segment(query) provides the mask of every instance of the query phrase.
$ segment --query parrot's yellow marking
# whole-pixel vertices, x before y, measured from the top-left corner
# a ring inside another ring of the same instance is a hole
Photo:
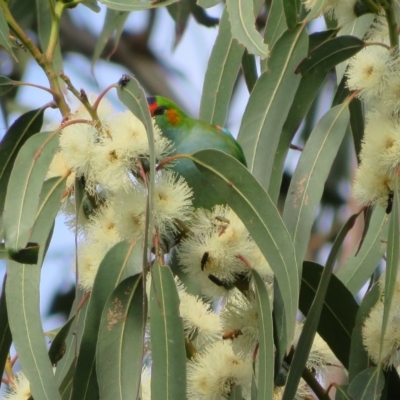
[[[181,118],[177,111],[173,109],[169,109],[166,111],[166,115],[171,125],[175,125],[179,123],[181,119]]]

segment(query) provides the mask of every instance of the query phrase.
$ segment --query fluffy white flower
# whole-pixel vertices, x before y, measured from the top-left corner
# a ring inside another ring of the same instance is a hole
[[[349,67],[346,73],[348,77],[347,84],[350,90],[361,90],[360,97],[369,102],[373,101],[377,96],[381,95],[386,85],[386,75],[388,64],[391,58],[391,54],[389,50],[381,46],[369,46],[363,49],[354,56],[349,62]]]
[[[30,384],[28,380],[22,371],[16,374],[14,381],[10,385],[10,391],[5,394],[3,400],[26,400],[30,398],[31,394],[30,388]]]
[[[163,170],[156,175],[154,191],[153,217],[156,228],[161,237],[167,237],[172,233],[177,231],[176,219],[183,220],[189,219],[192,213],[192,191],[182,177],[177,175],[172,170]],[[112,206],[116,216],[116,226],[118,231],[123,238],[130,240],[142,237],[143,233],[145,218],[147,189],[143,184],[138,182],[130,187],[127,191],[120,191],[115,194]]]
[[[395,295],[392,300],[392,304],[389,314],[389,318],[383,343],[383,347],[381,357],[379,357],[382,324],[384,308],[384,304],[382,301],[378,301],[371,311],[367,319],[365,320],[362,332],[363,338],[363,343],[371,359],[376,363],[382,363],[386,369],[392,366],[396,368],[400,365],[400,355],[399,351],[400,347],[400,297]]]
[[[216,340],[222,336],[222,330],[220,325],[219,316],[210,309],[210,306],[198,297],[187,293],[185,288],[181,281],[177,278],[175,278],[180,300],[179,310],[183,321],[185,333],[189,340],[195,339],[197,349],[201,348],[206,344]]]
[[[66,183],[66,187],[69,188],[74,184],[76,174],[72,172],[68,166],[67,161],[63,153],[58,151],[54,156],[46,176],[46,179],[59,176],[68,176]]]
[[[178,251],[178,259],[184,271],[201,285],[204,294],[212,298],[224,295],[226,290],[223,286],[230,287],[240,276],[250,280],[251,268],[256,269],[264,279],[272,279],[273,274],[268,264],[249,234],[245,226],[235,213],[227,206],[215,206],[212,211],[197,209],[189,229],[194,233],[180,244]],[[214,278],[220,281],[224,285],[219,287]]]
[[[243,294],[236,290],[235,295],[230,296],[225,306],[221,312],[221,321],[225,335],[233,334],[232,341],[232,345],[233,349],[238,356],[246,358],[253,359],[255,349],[258,343],[259,336],[258,325],[258,313],[255,299],[248,299]]]
[[[188,363],[188,372],[187,376],[188,386],[188,400],[221,400],[225,398],[230,394],[231,390],[234,385],[241,385],[244,397],[247,398],[250,391],[252,372],[252,364],[241,359],[234,354],[230,343],[226,341],[218,341],[208,346],[204,351],[200,353]]]

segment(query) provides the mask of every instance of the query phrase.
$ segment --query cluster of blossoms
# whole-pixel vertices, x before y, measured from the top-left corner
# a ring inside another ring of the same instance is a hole
[[[347,83],[349,88],[359,92],[358,96],[363,100],[366,113],[366,123],[360,158],[361,162],[356,174],[354,186],[354,196],[361,204],[378,204],[387,207],[399,176],[397,171],[400,161],[400,60],[396,50],[391,50],[389,45],[388,28],[385,18],[377,15],[374,22],[366,34],[365,40],[368,45],[350,60],[347,72]]]
[[[180,301],[180,310],[186,338],[192,347],[192,357],[187,364],[187,399],[218,400],[227,398],[234,387],[240,385],[244,399],[250,399],[254,368],[258,361],[258,315],[252,271],[256,271],[264,281],[273,302],[273,272],[243,223],[229,206],[217,205],[211,210],[192,208],[192,191],[183,178],[166,167],[156,173],[152,217],[154,224],[154,233],[168,249],[182,233],[177,221],[187,227],[188,233],[173,251],[186,277],[196,284],[202,296],[191,294],[181,281],[175,278]],[[60,135],[60,147],[49,169],[48,177],[68,176],[62,211],[68,216],[70,225],[79,229],[78,262],[78,284],[86,291],[91,291],[100,264],[107,252],[118,242],[125,240],[140,246],[145,226],[146,206],[148,193],[146,167],[149,156],[148,138],[143,124],[130,111],[116,113],[104,98],[97,106],[98,121],[93,122],[87,110],[82,105],[67,118]],[[325,342],[317,334],[307,367],[321,376],[326,373],[326,366],[337,362]],[[8,395],[10,400],[29,398],[24,393],[29,390],[29,381],[22,375],[18,375]],[[155,155],[158,163],[167,156],[171,146],[155,125]],[[151,399],[151,362],[142,371],[141,400]],[[76,216],[74,187],[78,179],[84,186],[83,211]],[[151,360],[150,322],[146,325],[145,342],[146,358]],[[308,397],[310,392],[305,382],[301,381],[296,396],[297,400]],[[284,387],[275,387],[274,399],[281,399]],[[149,272],[146,284],[149,290],[151,277]],[[90,98],[93,104],[97,103],[96,98]],[[297,334],[292,347],[297,345]]]
[[[71,225],[75,227],[75,208],[72,188],[76,178],[80,178],[84,181],[85,189],[88,194],[84,201],[85,217],[80,219],[79,224],[81,243],[78,248],[79,285],[85,290],[91,290],[99,265],[109,249],[122,240],[140,242],[144,231],[146,209],[147,185],[145,173],[143,168],[149,156],[148,137],[143,123],[129,111],[116,113],[106,99],[102,99],[97,109],[99,121],[94,123],[85,107],[81,105],[65,122],[71,122],[60,133],[60,150],[55,156],[49,170],[48,177],[64,175],[69,171],[67,186],[70,196],[66,198],[63,210],[69,216]],[[183,220],[190,218],[192,211],[192,192],[182,177],[178,176],[170,170],[164,169],[156,174],[155,180],[153,217],[155,230],[161,239],[167,239],[177,231],[176,218]],[[171,147],[170,142],[162,136],[159,130],[155,126],[155,156],[157,161],[162,160],[168,153]]]
[[[363,338],[363,343],[372,361],[376,363],[381,363],[386,368],[400,368],[400,277],[397,277],[394,294],[389,312],[388,322],[383,341],[382,351],[380,354],[380,347],[384,307],[384,294],[385,276],[383,275],[379,281],[379,285],[382,295],[371,311],[367,319],[365,320],[362,332]]]
[[[272,298],[273,288],[272,284],[273,273],[264,257],[250,236],[245,226],[235,213],[227,206],[217,205],[211,210],[197,209],[188,224],[191,233],[177,246],[177,257],[181,267],[191,281],[198,283],[203,297],[191,295],[183,284],[176,277],[176,283],[180,300],[180,314],[182,318],[186,337],[193,345],[193,355],[187,366],[187,380],[188,399],[211,400],[219,400],[227,398],[234,386],[241,385],[243,399],[250,399],[254,363],[258,364],[258,313],[251,270],[255,269],[263,279]],[[324,341],[317,334],[306,366],[322,379],[328,372],[327,365],[337,365],[338,361]],[[142,377],[142,400],[150,399],[149,371],[145,367]],[[297,400],[307,398],[311,393],[306,383],[301,381],[296,396]],[[281,399],[285,387],[275,387],[274,399]],[[293,344],[295,349],[303,325],[299,324]],[[151,342],[146,342],[146,349],[151,353]]]

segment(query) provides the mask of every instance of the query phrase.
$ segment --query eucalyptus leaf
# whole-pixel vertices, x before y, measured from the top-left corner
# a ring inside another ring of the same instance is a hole
[[[283,7],[285,15],[286,23],[289,30],[293,30],[296,27],[297,23],[297,1],[295,0],[283,0]]]
[[[0,76],[0,94],[1,96],[7,93],[14,87],[14,83],[12,80],[5,76]]]
[[[249,54],[246,49],[242,57],[242,68],[244,77],[249,93],[251,93],[253,89],[258,78],[257,68],[256,63],[255,56],[251,54]]]
[[[88,306],[82,340],[74,374],[73,387],[74,397],[81,399],[88,399],[98,398],[99,394],[96,376],[96,362],[95,364],[96,347],[102,311],[109,296],[121,280],[125,277],[141,271],[141,266],[138,262],[138,257],[141,252],[140,246],[133,243],[120,242],[110,249],[102,261],[96,275]]]
[[[353,36],[338,36],[322,43],[322,44],[313,50],[307,58],[303,59],[296,69],[296,73],[305,74],[315,70],[326,72],[341,62],[353,56],[366,46],[363,41]]]
[[[256,298],[258,319],[259,331],[259,339],[258,362],[259,369],[257,374],[258,380],[258,399],[266,399],[273,398],[274,384],[274,360],[271,355],[275,352],[274,351],[272,312],[268,292],[262,279],[257,272],[253,268],[252,272],[255,284],[256,284]]]
[[[4,226],[6,245],[10,257],[16,254],[28,244],[32,229],[34,224],[39,203],[39,195],[41,191],[44,179],[55,152],[58,146],[58,136],[57,132],[48,132],[35,135],[28,139],[19,152],[15,161],[8,184],[6,197],[5,201]]]
[[[375,207],[372,216],[368,231],[360,250],[358,250],[358,242],[352,253],[335,275],[344,283],[344,284],[353,295],[357,294],[365,283],[371,276],[381,260],[383,255],[382,244],[382,240],[386,240],[388,228],[388,218],[383,207]]]
[[[346,131],[349,119],[349,114],[347,104],[342,104],[331,109],[323,116],[314,129],[306,143],[294,174],[292,178],[286,199],[283,215],[283,219],[292,237],[296,251],[296,258],[300,261],[304,260],[317,208],[321,199],[326,179],[327,179],[330,169]]]
[[[12,342],[12,337],[8,317],[6,298],[5,288],[7,276],[5,274],[3,281],[2,289],[0,297],[0,322],[1,320],[0,329],[0,372],[3,376],[3,372],[10,349]],[[0,379],[0,387],[2,382]]]
[[[204,80],[200,108],[200,119],[215,125],[224,126],[227,116],[229,104],[240,67],[242,57],[244,53],[244,48],[233,38],[232,34],[227,10],[225,5],[220,22],[218,34],[213,47],[209,60]]]
[[[145,0],[100,0],[100,3],[105,4],[108,8],[117,10],[126,11],[136,11],[145,10],[153,8],[165,7],[178,1],[179,0],[151,0],[153,1]]]
[[[14,51],[13,53],[12,46],[12,42],[10,39],[10,32],[4,12],[0,9],[0,45],[4,47],[8,53],[10,53],[15,59]]]
[[[117,47],[126,21],[129,15],[129,12],[115,10],[108,8],[107,9],[102,30],[97,40],[92,59],[92,68],[99,59],[102,53],[109,41],[114,34],[113,43],[114,50]]]
[[[267,189],[272,171],[274,159],[272,155],[276,153],[282,128],[287,117],[298,86],[300,82],[300,77],[295,75],[294,71],[298,63],[307,54],[308,37],[302,25],[294,31],[287,31],[279,38],[271,52],[268,62],[268,68],[259,78],[252,92],[243,117],[238,136],[238,140],[243,149],[249,169],[264,188]]]
[[[17,155],[24,143],[33,135],[39,132],[42,126],[44,109],[40,108],[28,112],[22,115],[13,123],[4,136],[0,144],[0,214],[2,213],[4,205],[8,182]]]
[[[356,317],[359,307],[353,296],[343,284],[343,283],[332,275],[324,301],[319,324],[318,325],[318,333],[327,343],[335,355],[346,368],[349,369],[349,356],[352,334],[356,321]],[[324,267],[316,263],[307,261],[303,265],[303,270],[299,304],[300,311],[307,316],[315,296],[323,271]]]
[[[268,13],[268,17],[264,33],[264,42],[268,44],[271,50],[273,48],[277,40],[287,29],[286,21],[284,12],[283,8],[283,4],[282,0],[272,0],[270,8]],[[267,70],[268,58],[260,61],[262,74]]]
[[[101,399],[138,399],[142,366],[144,332],[147,318],[146,313],[146,295],[143,291],[142,274],[127,277],[116,287],[108,299],[103,309],[99,329],[96,353],[96,365],[100,395]]]
[[[222,152],[215,150],[204,150],[184,157],[190,158],[207,178],[214,188],[245,224],[248,230],[272,268],[282,293],[286,312],[284,325],[287,339],[287,347],[294,335],[294,325],[296,317],[299,282],[297,264],[291,239],[287,230],[275,206],[267,194],[247,169],[236,159]]]
[[[269,50],[268,45],[264,43],[262,38],[255,28],[255,14],[258,14],[258,9],[255,13],[253,2],[242,0],[227,0],[226,4],[229,15],[233,37],[240,43],[246,47],[247,51],[251,54],[257,55],[264,59],[269,55]]]
[[[46,344],[41,322],[39,304],[39,291],[41,268],[41,264],[33,265],[20,264],[10,259],[7,263],[7,277],[6,288],[7,308],[8,314],[13,316],[9,320],[13,341],[15,347],[24,373],[30,383],[30,389],[34,398],[46,400],[54,400],[61,399],[55,379],[50,361],[48,357]]]
[[[152,361],[151,398],[155,400],[162,399],[186,399],[186,363],[185,340],[184,336],[183,323],[179,313],[179,297],[174,279],[169,267],[155,262],[152,267],[152,281],[150,295],[150,333],[152,352]]]
[[[221,2],[221,0],[197,0],[197,4],[201,7],[206,8],[214,7],[215,6]]]
[[[362,329],[365,321],[372,309],[380,298],[381,294],[380,289],[378,284],[375,284],[369,292],[365,296],[361,303],[356,315],[355,324],[351,338],[351,346],[349,356],[349,364],[348,368],[349,374],[348,379],[350,384],[357,375],[368,368],[370,364],[369,356],[363,344]]]
[[[351,397],[352,400],[371,400],[369,399],[379,400],[381,397],[381,392],[384,386],[384,376],[381,368],[377,367],[373,367],[365,370],[356,376],[351,383],[348,389],[348,393]]]

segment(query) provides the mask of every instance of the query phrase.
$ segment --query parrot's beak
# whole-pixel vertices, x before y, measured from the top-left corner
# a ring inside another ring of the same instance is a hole
[[[154,117],[154,112],[157,108],[158,107],[156,97],[147,97],[147,101],[149,110],[152,117]]]

